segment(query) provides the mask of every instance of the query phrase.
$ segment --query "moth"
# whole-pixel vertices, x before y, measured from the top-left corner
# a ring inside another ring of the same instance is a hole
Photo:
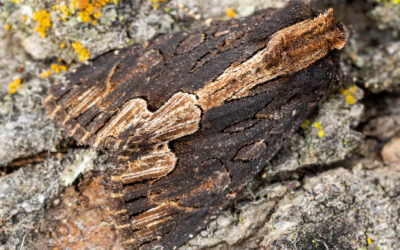
[[[216,23],[190,31],[169,35],[156,39],[145,48],[129,47],[116,53],[111,53],[98,57],[89,65],[69,74],[67,82],[53,86],[44,102],[49,116],[62,128],[79,143],[97,149],[114,153],[117,169],[103,174],[109,194],[109,206],[112,211],[120,239],[127,249],[149,249],[160,246],[168,250],[180,246],[208,224],[267,163],[310,113],[319,101],[333,91],[341,83],[340,54],[346,40],[345,28],[342,24],[334,20],[332,8],[321,14],[298,1],[291,1],[282,10],[270,9],[258,12],[249,17]]]

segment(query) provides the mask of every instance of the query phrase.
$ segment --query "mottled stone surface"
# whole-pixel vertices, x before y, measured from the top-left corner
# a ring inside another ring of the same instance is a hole
[[[398,210],[400,203],[398,195],[399,188],[398,184],[400,165],[389,167],[383,167],[372,170],[365,171],[360,164],[349,170],[341,168],[328,171],[313,177],[305,177],[303,186],[296,193],[285,196],[280,202],[275,211],[266,223],[267,233],[260,244],[268,249],[276,247],[307,249],[320,247],[346,249],[357,249],[368,246],[372,248],[377,247],[384,249],[396,249],[400,247],[398,236],[400,228],[398,223],[394,223],[399,220]]]

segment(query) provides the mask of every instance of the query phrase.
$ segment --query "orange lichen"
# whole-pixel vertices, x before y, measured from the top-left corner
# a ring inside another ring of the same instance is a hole
[[[22,22],[26,22],[27,18],[27,15],[24,15],[22,18]]]
[[[92,21],[91,14],[93,13],[94,9],[93,5],[89,4],[84,10],[78,12],[78,16],[79,16],[81,21],[84,22],[90,22]]]
[[[101,11],[102,6],[103,6],[111,1],[109,0],[93,0],[89,2],[90,1],[84,0],[75,0],[73,6],[77,9],[82,10],[77,13],[80,18],[82,22],[92,22],[93,26],[97,24],[96,18],[97,19],[102,16]],[[114,0],[114,4],[119,2]]]
[[[17,79],[13,81],[8,84],[9,89],[7,93],[10,94],[14,94],[16,91],[16,89],[22,86],[22,80],[21,78],[17,78]]]
[[[89,2],[88,0],[73,0],[72,3],[72,4],[75,9],[84,9],[88,6]]]
[[[90,54],[83,46],[82,44],[78,42],[74,42],[72,45],[73,49],[75,50],[79,57],[80,62],[81,61],[85,61],[88,57],[89,59]]]
[[[67,5],[64,4],[56,6],[59,13],[60,11],[61,15],[61,19],[64,21],[68,20],[67,19],[67,17],[71,16],[71,15],[73,11],[73,10],[68,7]]]
[[[65,65],[51,64],[51,66],[50,67],[52,71],[56,74],[57,74],[61,71],[66,71],[67,69]]]
[[[50,76],[52,72],[56,74],[60,73],[62,71],[66,71],[67,69],[68,68],[64,65],[60,64],[51,64],[50,66],[50,70],[43,71],[40,75],[41,78],[46,78]],[[57,60],[60,62],[63,60]]]
[[[53,6],[53,10],[57,10],[61,14],[61,18],[58,16],[58,20],[66,21],[67,17],[71,16],[74,14],[76,14],[81,22],[87,22],[96,25],[98,21],[96,20],[102,16],[101,12],[101,8],[105,5],[111,2],[111,3],[118,4],[118,0],[72,0],[69,5],[63,4]]]
[[[51,23],[49,13],[45,10],[40,10],[38,11],[33,13],[32,20],[36,21],[36,25],[34,28],[35,31],[43,38],[47,37],[46,36],[46,29],[51,27]]]
[[[4,24],[4,30],[9,31],[11,27],[11,25],[10,24],[6,24],[5,26]]]
[[[230,18],[234,18],[236,16],[236,12],[231,8],[226,8],[225,12],[225,16],[229,17]]]

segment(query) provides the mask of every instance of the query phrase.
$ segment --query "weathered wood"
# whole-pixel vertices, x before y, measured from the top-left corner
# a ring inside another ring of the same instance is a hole
[[[167,249],[182,245],[194,234],[203,228],[224,207],[235,198],[238,191],[262,169],[282,145],[285,139],[293,133],[310,113],[319,100],[332,91],[340,82],[340,51],[346,40],[342,25],[334,21],[332,9],[320,15],[300,2],[294,1],[281,10],[264,10],[246,18],[217,23],[188,32],[184,32],[160,38],[145,48],[129,48],[121,51],[116,55],[111,53],[95,60],[91,66],[85,66],[70,75],[67,85],[54,85],[45,101],[45,106],[51,118],[55,121],[80,143],[99,150],[115,152],[118,170],[104,175],[110,194],[110,208],[114,211],[116,226],[126,246],[132,248],[148,248],[159,245]]]

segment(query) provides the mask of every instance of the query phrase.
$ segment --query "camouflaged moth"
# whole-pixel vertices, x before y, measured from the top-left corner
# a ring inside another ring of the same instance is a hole
[[[347,42],[343,26],[334,20],[332,9],[320,14],[298,1],[292,1],[284,8],[279,10],[271,9],[260,11],[248,17],[216,23],[190,31],[161,37],[145,48],[133,47],[99,57],[89,66],[84,66],[74,73],[69,74],[69,83],[52,87],[44,103],[50,117],[71,136],[81,144],[114,153],[118,169],[103,176],[108,184],[110,208],[113,212],[118,233],[126,248],[134,249],[139,248],[147,249],[157,246],[169,249],[182,245],[194,234],[205,227],[209,221],[233,200],[238,192],[262,169],[281,147],[285,139],[291,135],[312,110],[319,100],[331,92],[340,82],[340,51]]]

